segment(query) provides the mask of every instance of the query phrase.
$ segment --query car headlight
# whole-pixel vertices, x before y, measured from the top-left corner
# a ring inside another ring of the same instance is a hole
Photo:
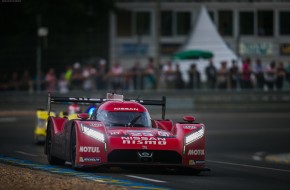
[[[99,141],[104,143],[105,142],[105,138],[104,134],[88,127],[83,124],[81,124],[81,129],[83,133]]]
[[[42,119],[39,119],[38,122],[37,127],[40,128],[46,128],[47,124],[47,121]]]
[[[197,131],[196,131],[185,137],[185,144],[187,145],[201,138],[202,136],[203,138],[204,132],[204,126],[203,126]]]

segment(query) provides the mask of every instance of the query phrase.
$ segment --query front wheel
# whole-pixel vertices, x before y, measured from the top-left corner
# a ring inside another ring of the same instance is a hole
[[[47,129],[46,143],[46,150],[48,163],[51,165],[62,165],[66,162],[65,161],[55,157],[51,155],[52,143],[51,134],[52,134],[51,130],[51,126],[50,125]]]
[[[71,132],[70,151],[70,155],[72,166],[75,170],[76,168],[76,131],[75,126],[73,126]]]

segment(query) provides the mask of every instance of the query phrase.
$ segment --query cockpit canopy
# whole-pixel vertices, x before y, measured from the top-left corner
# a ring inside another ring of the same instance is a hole
[[[105,126],[116,127],[151,127],[151,119],[149,114],[146,108],[140,104],[135,102],[127,101],[109,101],[104,103],[97,109],[99,110],[95,110],[91,118],[104,122]]]
[[[98,110],[96,113],[96,119],[103,122],[106,125],[104,126],[115,127],[151,127],[151,120],[149,116],[148,112],[112,112],[105,110]]]

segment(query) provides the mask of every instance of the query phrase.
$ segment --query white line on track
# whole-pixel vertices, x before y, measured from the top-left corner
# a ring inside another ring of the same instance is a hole
[[[5,118],[0,118],[0,122],[4,122],[2,123],[7,122],[16,122],[17,120],[17,118],[15,117],[3,117]]]
[[[142,177],[138,176],[130,175],[125,175],[128,177],[139,179],[145,180],[153,182],[162,183],[166,183],[166,181],[157,180],[149,178]]]
[[[36,157],[40,155],[31,154],[26,152],[20,151],[14,151],[17,153],[24,155],[35,157]]]
[[[211,160],[207,160],[207,162],[215,163],[220,164],[230,165],[244,167],[253,168],[260,169],[271,170],[275,171],[288,172],[290,173],[290,170],[280,169],[274,168],[264,167],[251,165],[243,164],[233,163],[229,162],[215,161]]]

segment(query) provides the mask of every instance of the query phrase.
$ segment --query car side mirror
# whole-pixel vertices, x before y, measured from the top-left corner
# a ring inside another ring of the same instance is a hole
[[[89,114],[87,113],[81,113],[77,114],[77,117],[83,120],[85,120],[89,118]]]
[[[188,122],[190,123],[193,123],[195,120],[196,119],[192,116],[185,116],[184,115],[183,120]]]

